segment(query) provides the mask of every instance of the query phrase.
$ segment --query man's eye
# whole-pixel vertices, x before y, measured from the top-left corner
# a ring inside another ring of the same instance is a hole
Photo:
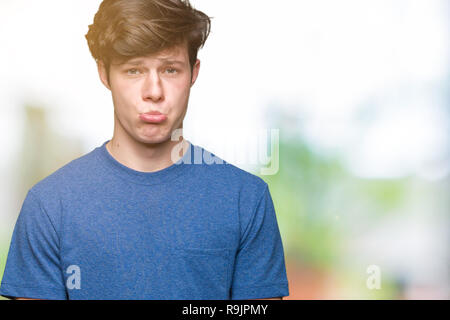
[[[135,69],[130,69],[126,71],[128,72],[127,73],[132,75],[136,75],[139,70]]]
[[[177,70],[173,68],[168,68],[166,69],[167,73],[172,74],[176,74],[177,72]]]

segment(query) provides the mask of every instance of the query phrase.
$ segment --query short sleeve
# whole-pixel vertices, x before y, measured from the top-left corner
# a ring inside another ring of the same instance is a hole
[[[66,292],[63,278],[63,274],[60,268],[59,251],[59,238],[52,222],[42,206],[40,201],[31,189],[27,194],[15,225],[7,258],[5,269],[0,288],[0,295],[10,298],[17,297],[58,300],[66,299]]]
[[[239,248],[236,255],[231,290],[231,299],[257,299],[288,296],[289,294],[283,247],[272,199],[267,184],[264,193],[257,204],[254,214],[251,218],[242,235]]]

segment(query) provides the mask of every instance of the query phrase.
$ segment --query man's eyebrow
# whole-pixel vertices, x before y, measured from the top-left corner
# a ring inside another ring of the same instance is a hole
[[[173,59],[167,58],[169,59],[161,58],[157,58],[157,60],[159,60],[162,62],[170,64],[184,64],[184,62],[179,60]],[[131,60],[124,63],[124,65],[127,65],[140,66],[144,64],[144,61],[141,59],[137,60]]]
[[[166,63],[175,64],[184,64],[184,61],[168,58],[164,59],[165,58],[158,58],[158,60],[159,60]]]
[[[131,65],[135,66],[142,65],[143,63],[143,61],[141,60],[136,60],[132,61],[128,61],[122,64],[125,65]]]

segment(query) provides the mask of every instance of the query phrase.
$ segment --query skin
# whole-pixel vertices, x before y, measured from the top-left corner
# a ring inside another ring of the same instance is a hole
[[[98,70],[102,83],[111,91],[114,104],[114,131],[112,139],[106,146],[111,155],[119,162],[132,169],[143,172],[152,172],[161,170],[170,166],[182,156],[181,151],[177,158],[172,159],[172,149],[180,143],[185,148],[189,145],[180,134],[179,141],[172,141],[171,137],[174,130],[183,128],[183,121],[186,114],[190,91],[198,76],[201,62],[197,60],[191,69],[188,52],[186,46],[178,46],[156,54],[129,60],[126,64],[118,65],[112,64],[110,68],[109,83],[105,67],[102,62],[98,62]],[[141,120],[139,115],[150,111],[159,111],[169,118],[161,124],[148,123]],[[129,64],[140,60],[140,65]],[[169,64],[168,60],[179,62]]]
[[[181,134],[178,141],[172,141],[171,137],[174,130],[183,128],[183,121],[186,114],[190,91],[198,76],[200,68],[200,60],[196,61],[195,65],[191,67],[187,48],[184,44],[152,55],[131,59],[124,64],[118,65],[113,63],[110,68],[109,78],[105,67],[101,60],[97,63],[100,79],[107,89],[111,91],[114,105],[114,131],[112,139],[106,146],[110,154],[119,162],[128,167],[140,172],[152,172],[161,170],[170,166],[182,156],[181,151],[178,158],[172,159],[172,149],[181,142],[183,147],[189,146]],[[139,115],[151,111],[158,111],[168,116],[167,120],[160,124],[154,124],[145,122],[140,119]],[[282,300],[282,297],[254,300]],[[128,63],[140,61],[140,65],[132,65]],[[37,300],[39,299],[17,298],[17,300]],[[169,63],[168,60],[179,61],[176,63]]]

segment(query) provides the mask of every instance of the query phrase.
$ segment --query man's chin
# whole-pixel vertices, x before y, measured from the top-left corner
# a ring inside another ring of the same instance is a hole
[[[138,139],[139,142],[146,145],[160,145],[165,144],[176,143],[175,141],[171,141],[171,136],[169,135],[165,136],[157,135],[152,136],[140,135]]]
[[[134,132],[134,138],[138,141],[143,144],[153,145],[164,144],[172,144],[174,145],[182,141],[183,133],[182,129],[177,129],[172,132],[166,128],[161,127],[157,128],[151,128],[145,127],[147,128],[141,128]]]

